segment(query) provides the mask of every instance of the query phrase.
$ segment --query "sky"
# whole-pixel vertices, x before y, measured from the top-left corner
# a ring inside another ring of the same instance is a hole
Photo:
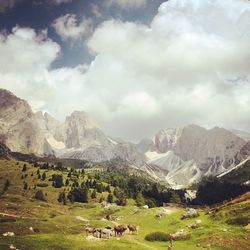
[[[216,126],[239,129],[250,131],[250,1],[246,0],[89,0],[0,0],[0,88],[5,88],[29,102],[34,111],[42,110],[48,112],[56,118],[62,121],[75,110],[84,110],[94,117],[106,133],[112,136],[134,141],[153,136],[159,129],[196,124],[209,128]]]

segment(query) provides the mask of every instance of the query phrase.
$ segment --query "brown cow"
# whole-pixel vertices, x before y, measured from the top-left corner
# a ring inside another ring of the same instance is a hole
[[[138,227],[134,225],[129,224],[128,226],[129,234],[131,231],[132,234],[136,233],[137,235],[138,231]]]
[[[124,225],[119,225],[114,227],[115,235],[115,236],[119,235],[123,235],[123,234],[127,229],[128,228]]]

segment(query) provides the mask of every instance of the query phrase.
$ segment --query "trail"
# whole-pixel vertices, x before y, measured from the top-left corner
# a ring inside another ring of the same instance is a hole
[[[153,250],[157,250],[157,248],[153,247],[150,246],[146,244],[136,240],[131,237],[129,237],[129,241],[133,243],[137,244],[144,247],[145,248]]]
[[[37,218],[27,217],[19,215],[12,214],[0,212],[0,216],[9,217],[23,219],[35,219]]]

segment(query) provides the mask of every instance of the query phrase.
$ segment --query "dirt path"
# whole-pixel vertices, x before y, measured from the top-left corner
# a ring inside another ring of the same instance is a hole
[[[35,219],[37,218],[27,217],[19,215],[12,214],[0,212],[0,216],[9,217],[23,219]]]

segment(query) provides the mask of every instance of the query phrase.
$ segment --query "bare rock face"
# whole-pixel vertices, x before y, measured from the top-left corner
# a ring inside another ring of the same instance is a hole
[[[248,157],[250,156],[250,141],[248,141],[240,150],[236,155],[236,162],[235,160],[236,165],[237,165],[243,161]]]
[[[64,125],[63,126],[63,136],[65,145],[65,149],[59,152],[60,157],[67,158],[86,159],[95,162],[99,162],[119,158],[127,161],[133,164],[138,164],[143,165],[145,158],[144,154],[138,152],[136,147],[134,144],[126,142],[118,142],[110,138],[104,133],[93,119],[88,113],[81,111],[74,111],[71,115],[67,117]]]
[[[182,128],[171,128],[169,129],[163,129],[159,131],[155,137],[155,144],[158,151],[158,152],[163,153],[168,152],[166,151],[171,150],[175,147],[178,140],[182,134]]]
[[[155,151],[156,149],[156,147],[154,141],[150,139],[146,138],[142,139],[137,145],[137,148],[140,152],[145,153],[148,151]]]
[[[110,143],[106,136],[104,134],[99,128],[97,124],[95,122],[86,112],[80,111],[76,111],[66,118],[65,127],[65,144],[67,148],[76,148],[89,146],[92,144],[100,145]]]
[[[10,92],[6,90],[0,89],[0,140],[5,144],[13,151],[27,153],[34,153],[40,155],[48,154],[48,148],[46,145],[46,141],[44,136],[38,125],[36,118],[27,102],[17,97]]]
[[[0,159],[8,159],[10,157],[11,153],[10,149],[5,145],[2,143],[0,143]]]
[[[242,159],[248,154],[250,147],[248,146],[242,147],[246,144],[245,140],[239,137],[235,134],[225,129],[216,127],[208,130],[196,125],[190,125],[182,128],[161,130],[155,137],[155,144],[156,148],[155,157],[148,159],[148,164],[152,164],[169,171],[165,179],[170,183],[173,184],[173,183],[187,185],[198,180],[204,176],[212,175],[216,175],[233,167],[237,162],[237,158]],[[239,153],[241,150],[241,158]]]

